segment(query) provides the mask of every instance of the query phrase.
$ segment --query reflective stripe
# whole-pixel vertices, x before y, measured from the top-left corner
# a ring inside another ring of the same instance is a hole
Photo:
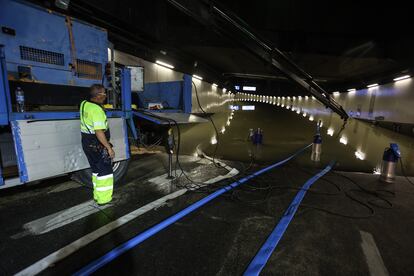
[[[94,122],[93,125],[94,123],[94,127],[106,127],[106,122]]]
[[[110,174],[102,176],[97,176],[97,180],[102,180],[110,178],[113,178],[113,174]]]
[[[90,134],[95,134],[95,131],[93,130],[88,131],[86,130],[81,129],[81,133]]]
[[[113,188],[112,184],[111,186],[103,187],[97,187],[95,188],[97,192],[98,191],[106,191],[114,189]]]

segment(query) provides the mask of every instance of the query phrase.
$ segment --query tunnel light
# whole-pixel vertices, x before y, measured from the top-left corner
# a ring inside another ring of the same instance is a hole
[[[217,86],[218,88],[218,85],[214,83],[211,85],[216,88]]]
[[[319,127],[323,127],[323,121],[321,120],[318,122],[319,126]]]
[[[295,112],[298,114],[302,113],[301,112],[299,109]]]
[[[409,75],[403,75],[405,76],[398,77],[393,79],[395,82],[403,80],[410,78],[412,77]]]
[[[281,106],[283,109],[284,105],[284,104],[282,104]]]
[[[364,160],[365,158],[365,153],[362,153],[364,152],[358,150],[358,151],[355,152],[355,155],[357,159]]]
[[[307,115],[305,111],[303,114],[303,117],[306,117]]]
[[[197,79],[201,80],[204,79],[200,76],[193,74],[193,77]]]
[[[231,124],[230,120],[227,120],[226,125],[226,126],[230,126],[230,122]]]
[[[225,129],[224,125],[221,130],[221,133],[224,134],[226,129]]]
[[[224,93],[228,90],[225,88],[223,88],[222,91]]]
[[[335,96],[339,96],[340,94],[340,92],[338,91],[336,91],[332,93],[334,97]]]
[[[215,144],[217,144],[217,140],[215,136],[214,135],[211,139],[210,143],[214,145]]]
[[[341,141],[339,142],[345,145],[347,145],[348,141],[348,139],[346,137],[342,136],[339,141]]]
[[[367,88],[373,88],[378,86],[378,84],[376,83],[368,85],[367,84]]]
[[[327,133],[329,136],[333,136],[334,132],[334,129],[330,128],[327,130]]]
[[[298,96],[298,99],[301,100],[303,98],[300,96]]]
[[[56,7],[60,8],[61,9],[67,10],[69,6],[70,2],[70,0],[56,0],[55,3]]]
[[[170,64],[157,60],[156,59],[156,64],[160,65],[164,67],[166,67],[170,69],[174,69],[174,66]]]
[[[291,107],[287,105],[286,108],[287,109],[289,110],[290,108]]]
[[[355,92],[357,90],[354,88],[350,88],[352,89],[349,89],[346,91],[351,92]]]
[[[315,100],[315,98],[316,97],[312,96],[312,99]]]
[[[313,121],[314,119],[315,118],[311,115],[310,117],[309,115],[309,121]]]
[[[306,101],[309,97],[307,96],[305,96]]]

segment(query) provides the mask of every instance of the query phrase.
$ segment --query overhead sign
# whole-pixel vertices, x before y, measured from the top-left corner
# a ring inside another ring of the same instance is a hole
[[[243,91],[256,91],[256,87],[254,86],[243,86]]]
[[[255,106],[253,105],[244,105],[243,107],[242,105],[242,110],[250,111],[255,110]]]

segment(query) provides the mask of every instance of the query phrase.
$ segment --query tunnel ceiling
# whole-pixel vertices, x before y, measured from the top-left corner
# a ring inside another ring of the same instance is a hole
[[[414,42],[410,18],[411,12],[408,7],[388,2],[382,4],[378,1],[364,7],[359,1],[306,1],[290,0],[278,1],[272,0],[254,1],[223,0],[216,3],[224,9],[233,12],[311,75],[324,87],[329,90],[335,90],[347,87],[363,86],[400,73],[412,67],[414,58]],[[244,47],[218,33],[212,28],[204,26],[177,9],[165,0],[139,1],[132,0],[112,1],[91,0],[87,1],[71,0],[68,11],[57,10],[54,5],[54,1],[33,1],[59,11],[66,13],[108,29],[109,37],[116,48],[152,61],[159,59],[173,63],[178,70],[189,73],[197,73],[204,76],[206,80],[232,85],[236,83],[252,83],[264,87],[269,91],[286,86],[284,77],[265,62],[258,59]]]

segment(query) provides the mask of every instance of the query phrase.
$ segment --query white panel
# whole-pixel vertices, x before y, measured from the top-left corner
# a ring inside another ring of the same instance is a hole
[[[33,181],[82,169],[89,167],[86,157],[83,152],[81,144],[80,125],[79,120],[61,120],[57,121],[37,121],[28,123],[27,121],[18,121],[21,143],[24,154],[24,162],[26,166],[29,181]],[[108,121],[111,132],[111,143],[113,144],[116,155],[115,161],[126,159],[126,146],[124,136],[124,123],[122,118],[109,118]]]
[[[138,66],[128,66],[129,69],[131,69],[131,91],[136,92],[141,91],[139,92],[144,91],[144,67]]]

